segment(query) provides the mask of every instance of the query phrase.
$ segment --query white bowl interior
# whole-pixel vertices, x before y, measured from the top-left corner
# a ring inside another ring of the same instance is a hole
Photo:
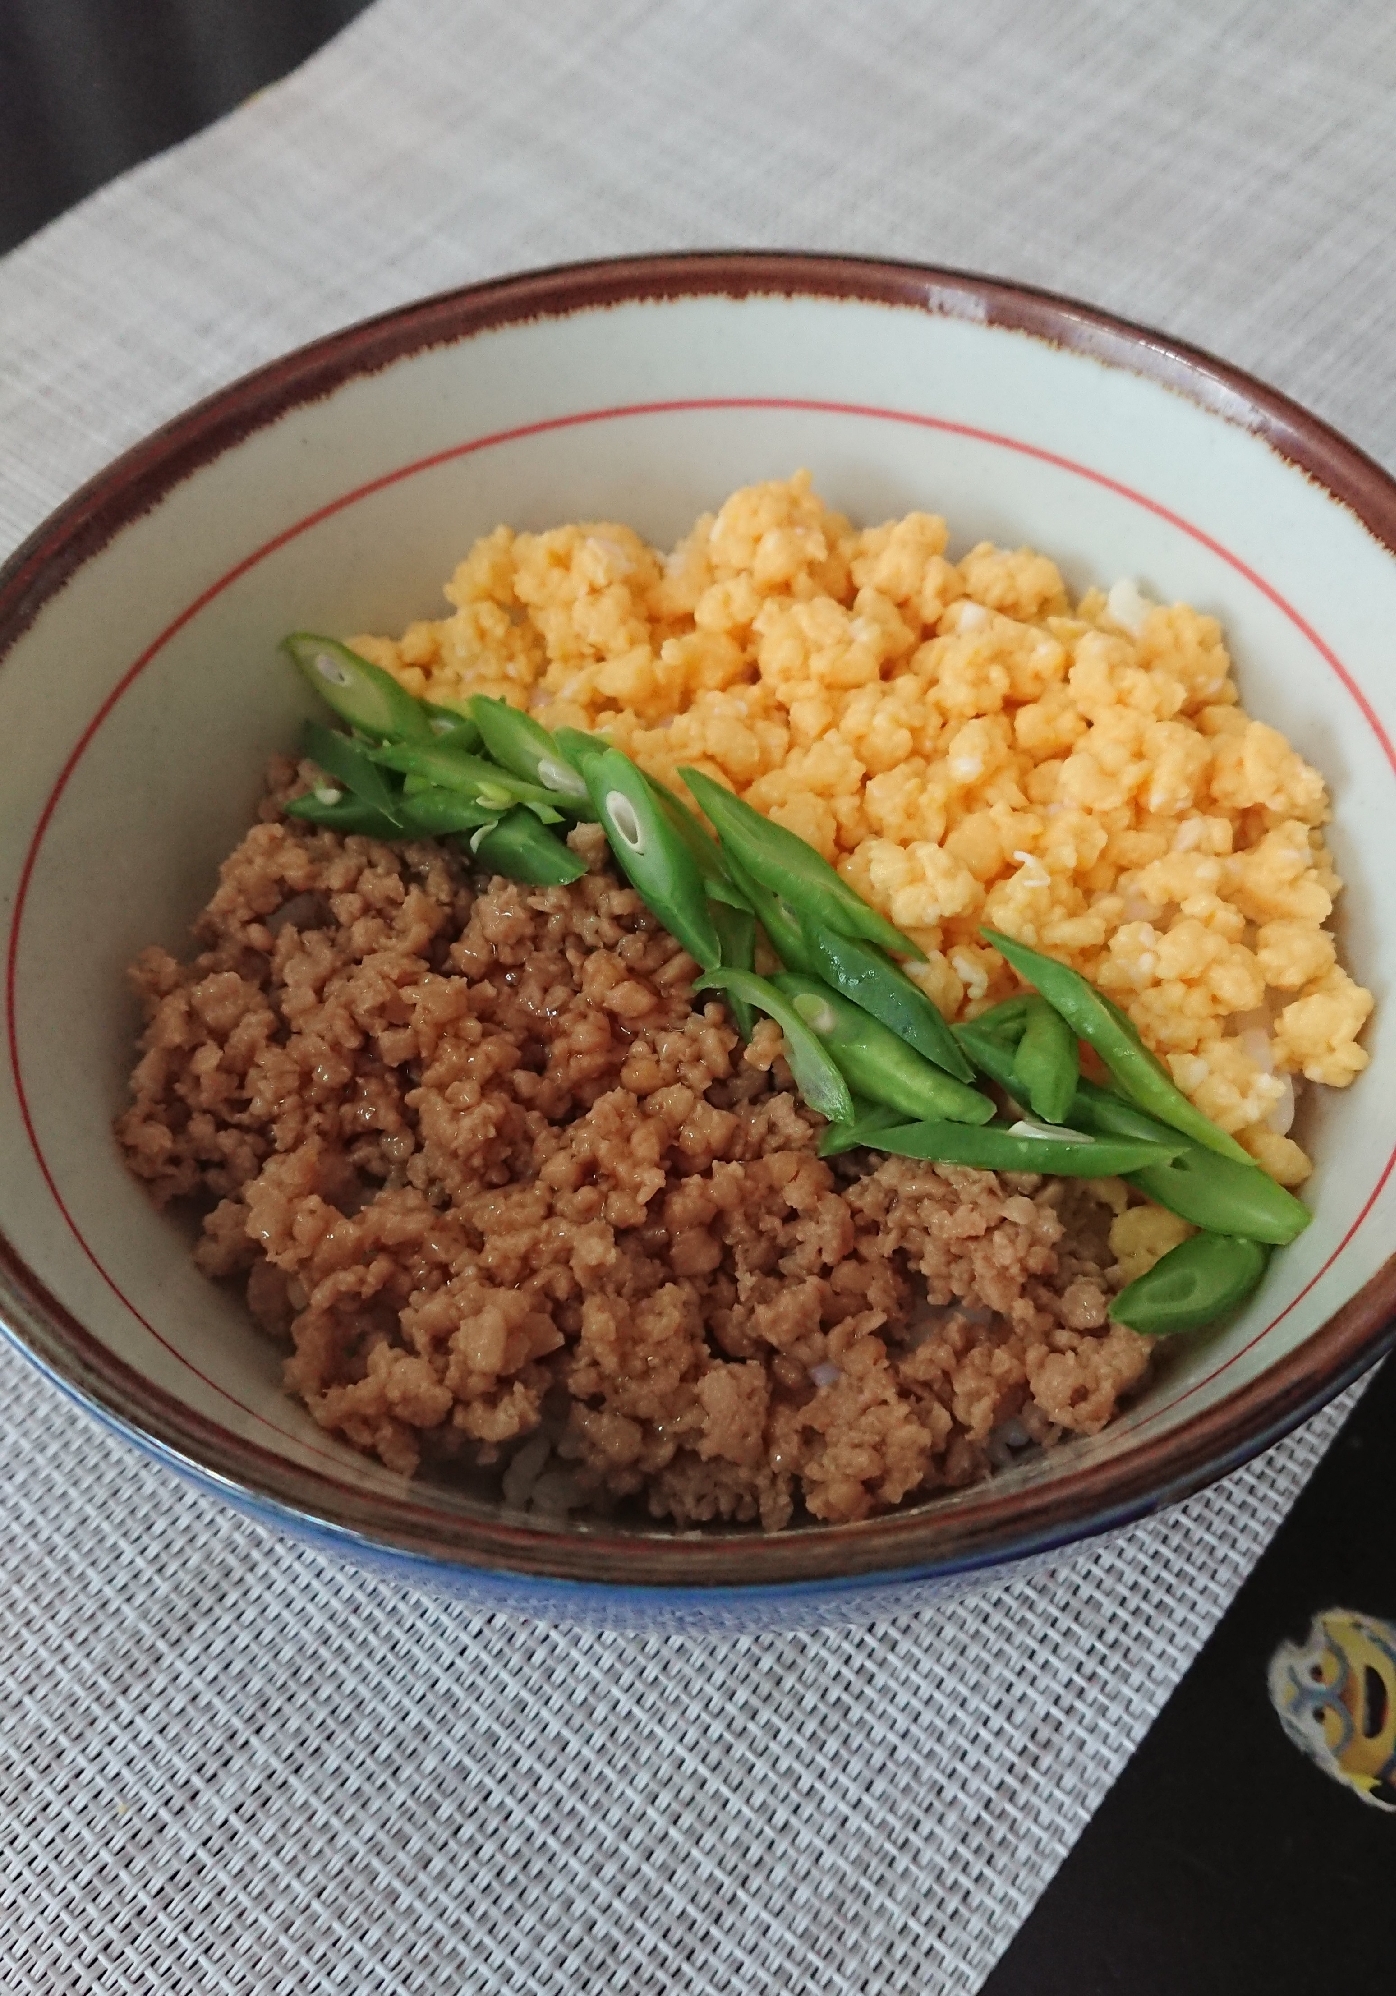
[[[1152,595],[1188,601],[1221,617],[1249,710],[1281,729],[1326,775],[1335,798],[1334,851],[1348,886],[1339,922],[1347,964],[1377,995],[1369,1071],[1349,1091],[1311,1096],[1303,1135],[1317,1158],[1313,1226],[1275,1261],[1259,1295],[1223,1334],[1178,1342],[1148,1395],[1105,1435],[1018,1475],[1049,1475],[1084,1451],[1107,1457],[1179,1425],[1290,1352],[1377,1271],[1396,1237],[1390,1115],[1396,1034],[1389,998],[1396,938],[1380,918],[1380,881],[1396,846],[1395,561],[1351,513],[1259,439],[1154,382],[1023,334],[901,307],[796,297],[716,298],[619,305],[498,328],[400,360],[274,420],[193,473],[83,565],[42,610],[0,671],[0,739],[6,750],[0,879],[8,909],[23,899],[12,955],[12,1055],[0,1077],[0,1224],[48,1290],[121,1359],[226,1431],[361,1487],[400,1491],[400,1480],[324,1436],[279,1389],[279,1355],[188,1262],[189,1234],[153,1211],[116,1156],[109,1123],[123,1103],[136,1020],[122,971],[146,942],[185,949],[189,923],[249,819],[267,753],[293,746],[304,700],[275,643],[291,627],[395,631],[413,616],[443,614],[440,586],[475,537],[501,521],[537,528],[576,518],[619,518],[664,547],[736,486],[809,466],[824,497],[863,523],[922,508],[947,514],[956,552],[982,538],[1048,551],[1075,588],[1133,575]]]

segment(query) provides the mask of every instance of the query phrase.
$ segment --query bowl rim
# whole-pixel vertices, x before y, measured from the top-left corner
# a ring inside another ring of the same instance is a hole
[[[766,1535],[747,1530],[716,1536],[611,1531],[604,1523],[560,1530],[482,1515],[447,1518],[426,1505],[333,1482],[215,1424],[117,1358],[56,1298],[0,1232],[0,1329],[58,1385],[150,1454],[267,1520],[414,1566],[521,1579],[535,1586],[695,1594],[793,1592],[937,1577],[1006,1564],[1118,1527],[1203,1487],[1281,1439],[1396,1344],[1396,1254],[1301,1344],[1249,1382],[1114,1461],[1084,1462],[1023,1488],[998,1490],[992,1478],[951,1509],[928,1503],[863,1521]],[[1254,377],[1192,346],[1044,289],[936,266],[815,253],[717,250],[608,259],[547,267],[455,289],[397,307],[313,341],[226,385],[148,435],[80,487],[19,546],[0,570],[0,667],[17,640],[76,571],[195,472],[284,414],[399,361],[506,326],[618,305],[709,297],[816,297],[910,309],[1024,334],[1151,380],[1256,435],[1351,513],[1396,556],[1396,479],[1329,425]]]

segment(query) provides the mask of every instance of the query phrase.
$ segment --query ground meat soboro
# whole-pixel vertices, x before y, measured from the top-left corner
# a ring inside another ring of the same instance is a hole
[[[403,1473],[463,1460],[503,1466],[505,1498],[553,1509],[633,1500],[682,1526],[717,1519],[785,1526],[799,1506],[823,1521],[860,1519],[919,1493],[984,1476],[1013,1442],[1099,1431],[1146,1370],[1147,1341],[1107,1321],[1108,1296],[1122,1278],[1108,1245],[1111,1207],[1087,1187],[853,1154],[828,1164],[815,1155],[820,1120],[798,1102],[769,1023],[744,1048],[717,1002],[694,1003],[692,961],[609,871],[596,827],[572,833],[592,870],[569,889],[471,880],[454,854],[431,843],[397,848],[317,830],[277,814],[295,772],[281,764],[260,821],[229,860],[195,932],[202,951],[188,967],[152,948],[134,966],[148,1021],[119,1142],[158,1203],[197,1197],[207,1207],[196,1260],[210,1276],[242,1282],[257,1322],[290,1344],[285,1379],[319,1424]]]

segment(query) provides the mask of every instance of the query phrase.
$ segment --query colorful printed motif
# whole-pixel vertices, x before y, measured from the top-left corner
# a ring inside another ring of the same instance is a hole
[[[1293,1742],[1331,1776],[1379,1808],[1396,1813],[1396,1626],[1351,1611],[1334,1608],[1315,1617],[1304,1645],[1281,1643],[1271,1660],[1268,1676],[1270,1698],[1285,1730]]]

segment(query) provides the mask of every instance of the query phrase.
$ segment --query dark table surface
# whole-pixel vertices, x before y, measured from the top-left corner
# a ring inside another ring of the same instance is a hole
[[[1278,1643],[1303,1641],[1315,1613],[1343,1608],[1396,1625],[1396,1358],[1385,1368],[986,1986],[985,1996],[1310,1996],[1390,1996],[1396,1989],[1396,1808],[1385,1812],[1323,1772],[1287,1739],[1268,1697],[1267,1668]],[[199,129],[300,62],[367,5],[367,0],[5,0],[0,9],[0,249],[9,248],[109,178]],[[1372,1726],[1396,1724],[1396,1670],[1390,1687],[1369,1682],[1365,1718]]]
[[[197,131],[297,65],[365,8],[369,0],[0,0],[0,252],[13,246],[108,179]]]
[[[1263,1996],[1388,1995],[1396,1988],[1396,1787],[1389,1814],[1361,1799],[1306,1759],[1284,1734],[1268,1697],[1267,1664],[1279,1643],[1303,1641],[1313,1615],[1341,1607],[1382,1619],[1396,1633],[1396,1364],[1387,1361],[1282,1527],[984,1988],[986,1996]],[[1371,1688],[1371,1718],[1391,1732],[1396,1676],[1389,1689]]]

